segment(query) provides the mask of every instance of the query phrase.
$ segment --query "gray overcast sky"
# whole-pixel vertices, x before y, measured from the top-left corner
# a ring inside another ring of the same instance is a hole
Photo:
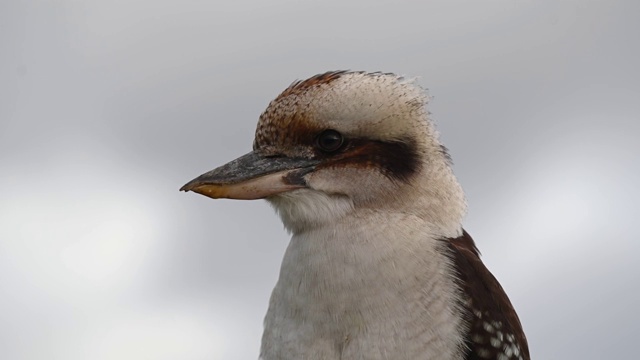
[[[324,1],[18,1],[0,3],[0,357],[4,359],[257,359],[263,317],[288,237],[266,202],[217,201],[177,191],[187,180],[250,150],[257,118],[268,102],[292,81],[332,69],[378,70],[416,76],[433,97],[430,110],[455,161],[455,170],[466,191],[470,206],[465,225],[484,253],[484,261],[503,284],[519,312],[535,359],[635,359],[640,317],[635,309],[640,303],[637,221],[640,208],[640,70],[640,1],[604,1]]]

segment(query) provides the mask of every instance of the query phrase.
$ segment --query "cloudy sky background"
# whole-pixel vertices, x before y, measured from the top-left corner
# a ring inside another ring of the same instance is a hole
[[[418,77],[433,97],[430,110],[454,159],[456,172],[467,193],[470,209],[464,225],[483,251],[485,263],[501,281],[520,314],[535,359],[577,359],[634,358],[640,320],[640,275],[638,231],[640,168],[640,1],[399,1],[311,2],[289,1],[12,1],[0,2],[0,357],[4,359],[194,359],[256,359],[266,305],[289,237],[266,202],[217,201],[177,191],[187,180],[250,150],[257,118],[269,101],[294,80],[332,69],[380,70]]]

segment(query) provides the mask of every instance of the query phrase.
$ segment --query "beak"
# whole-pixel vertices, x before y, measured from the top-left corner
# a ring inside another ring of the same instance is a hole
[[[219,198],[240,199],[259,199],[285,192],[306,187],[306,183],[303,177],[314,170],[319,161],[306,158],[274,157],[266,157],[253,151],[196,178],[184,185],[180,191],[192,191],[215,199]]]

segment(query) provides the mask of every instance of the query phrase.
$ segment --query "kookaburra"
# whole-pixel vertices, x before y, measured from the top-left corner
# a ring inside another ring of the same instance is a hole
[[[413,82],[392,74],[345,71],[333,71],[293,83],[270,103],[259,119],[252,151],[187,183],[181,190],[195,192],[212,198],[265,199],[272,204],[292,237],[285,254],[264,322],[260,360],[502,359],[530,359],[528,345],[517,315],[502,287],[481,261],[473,240],[461,226],[466,207],[464,194],[453,173],[449,156],[428,116],[426,93]]]

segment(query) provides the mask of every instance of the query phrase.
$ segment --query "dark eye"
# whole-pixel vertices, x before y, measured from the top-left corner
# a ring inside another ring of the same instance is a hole
[[[342,135],[338,132],[334,130],[329,129],[322,132],[318,137],[316,141],[319,148],[323,151],[328,152],[332,152],[337,150],[343,145],[344,139]]]

